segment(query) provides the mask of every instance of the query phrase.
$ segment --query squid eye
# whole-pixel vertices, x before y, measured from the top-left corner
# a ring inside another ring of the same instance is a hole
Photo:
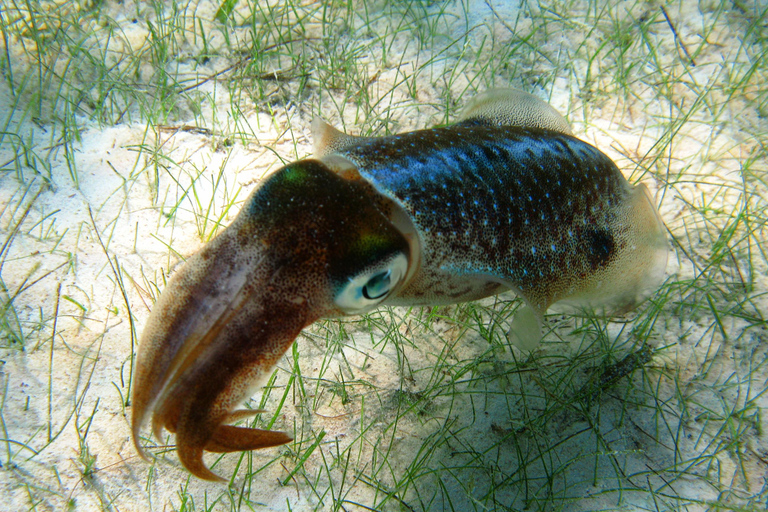
[[[407,272],[408,263],[407,258],[403,253],[398,253],[393,257],[367,269],[357,275],[352,277],[341,287],[334,300],[337,306],[346,313],[351,314],[362,313],[372,309],[388,296],[392,290],[396,288]]]
[[[391,269],[387,269],[386,271],[378,273],[369,279],[362,289],[362,293],[363,297],[369,300],[377,300],[383,297],[389,293],[391,285]]]

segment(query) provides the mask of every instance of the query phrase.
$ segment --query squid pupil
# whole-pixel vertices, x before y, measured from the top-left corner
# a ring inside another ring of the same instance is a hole
[[[362,293],[365,298],[369,300],[373,300],[380,299],[388,293],[390,286],[390,271],[389,270],[377,274],[370,279],[363,287]]]

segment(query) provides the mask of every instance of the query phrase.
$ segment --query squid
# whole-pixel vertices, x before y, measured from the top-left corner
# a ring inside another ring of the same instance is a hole
[[[231,224],[176,271],[153,307],[142,334],[136,360],[132,398],[132,436],[138,453],[147,458],[141,442],[142,429],[148,422],[159,440],[164,429],[174,434],[180,463],[199,479],[220,480],[203,462],[204,452],[234,452],[274,447],[292,441],[287,433],[231,425],[257,412],[238,408],[257,389],[303,329],[319,319],[360,315],[383,305],[433,306],[470,301],[512,290],[525,302],[514,315],[508,335],[511,342],[524,350],[533,350],[541,340],[544,314],[554,303],[604,305],[624,313],[653,292],[664,275],[668,248],[663,223],[645,185],[631,185],[605,153],[574,137],[568,122],[549,105],[529,94],[514,90],[490,90],[472,100],[456,124],[384,137],[359,137],[343,134],[320,119],[313,121],[314,157],[292,163],[271,174],[249,197]]]

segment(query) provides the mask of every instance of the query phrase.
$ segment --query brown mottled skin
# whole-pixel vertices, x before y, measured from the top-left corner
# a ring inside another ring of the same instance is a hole
[[[183,465],[199,478],[218,479],[202,462],[203,451],[240,451],[283,444],[291,439],[283,433],[258,431],[223,425],[237,405],[247,398],[253,383],[273,367],[303,328],[321,317],[343,315],[333,304],[331,294],[335,282],[343,279],[350,268],[362,269],[385,251],[407,251],[407,242],[374,205],[366,185],[342,179],[317,162],[308,160],[278,170],[247,202],[241,213],[223,233],[197,253],[174,275],[155,307],[142,335],[134,382],[132,426],[138,450],[140,428],[151,414],[153,429],[158,436],[162,428],[176,433],[177,450]]]

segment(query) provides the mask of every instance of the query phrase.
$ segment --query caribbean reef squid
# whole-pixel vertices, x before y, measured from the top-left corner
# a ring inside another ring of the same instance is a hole
[[[491,90],[471,101],[459,121],[452,125],[390,136],[365,138],[346,135],[317,118],[313,124],[315,157],[292,163],[273,173],[251,194],[232,223],[175,272],[151,312],[141,337],[134,374],[132,432],[138,452],[145,455],[139,437],[147,421],[158,440],[164,429],[174,434],[180,462],[197,478],[220,480],[203,462],[204,452],[235,452],[277,446],[292,440],[284,433],[231,425],[259,411],[236,409],[268,375],[302,330],[318,319],[362,314],[382,305],[444,305],[474,300],[511,290],[525,301],[512,320],[508,339],[526,351],[540,343],[545,312],[555,303],[604,304],[624,312],[654,291],[663,276],[667,257],[665,228],[645,186],[630,184],[610,159],[593,146],[574,137],[567,122],[555,110],[532,95],[513,90]]]

